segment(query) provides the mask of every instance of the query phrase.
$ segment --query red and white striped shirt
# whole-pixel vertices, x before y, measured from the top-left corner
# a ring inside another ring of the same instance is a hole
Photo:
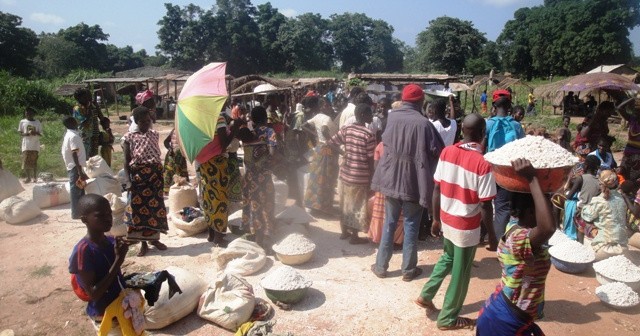
[[[490,164],[486,161],[481,153],[481,145],[476,143],[459,143],[446,147],[442,152],[434,176],[434,182],[440,186],[440,218],[442,225],[442,230],[445,237],[458,247],[468,247],[478,245],[480,236],[481,208],[481,202],[493,199],[496,193],[495,181]]]

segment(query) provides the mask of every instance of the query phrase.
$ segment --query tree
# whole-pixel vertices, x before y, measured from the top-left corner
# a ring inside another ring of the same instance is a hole
[[[379,71],[397,71],[402,69],[402,60],[403,56],[398,43],[393,37],[393,28],[381,20],[374,20],[361,13],[345,13],[339,15],[335,14],[330,17],[330,27],[335,54],[342,71],[372,72]]]
[[[294,19],[288,20],[280,29],[275,47],[281,49],[285,55],[288,55],[285,65],[286,70],[289,72],[299,69],[312,71],[315,70],[327,70],[331,68],[333,57],[333,50],[330,40],[330,33],[328,29],[328,21],[322,18],[319,14],[305,13]]]
[[[257,14],[255,18],[257,24],[259,28],[261,45],[264,56],[263,72],[280,72],[285,70],[286,61],[287,55],[284,54],[281,49],[275,47],[280,29],[285,24],[288,19],[275,8],[273,8],[270,2],[257,6]]]
[[[117,72],[136,68],[141,67],[144,65],[142,54],[146,56],[146,52],[142,48],[143,53],[134,53],[132,46],[126,46],[122,48],[118,48],[116,45],[108,44],[106,48],[107,50],[107,57],[106,64],[109,71]]]
[[[36,48],[38,41],[36,34],[30,29],[22,27],[22,18],[12,14],[0,12],[0,69],[5,70],[15,75],[26,76],[30,75],[32,70],[32,59],[36,54]]]
[[[171,66],[182,69],[191,70],[196,70],[203,66],[209,59],[209,55],[207,51],[208,47],[215,43],[211,37],[220,32],[220,28],[215,20],[211,11],[204,11],[198,6],[191,4],[182,9],[180,6],[175,6],[169,3],[165,3],[165,7],[167,11],[165,15],[157,24],[161,26],[157,34],[160,41],[157,47],[160,51],[170,59]]]
[[[568,75],[586,71],[600,64],[628,63],[633,56],[628,30],[640,25],[640,2],[632,0],[585,0],[581,1],[559,0],[546,0],[543,6],[519,9],[514,14],[514,19],[507,22],[497,41],[505,68],[510,71],[526,75],[529,79],[533,76],[546,76],[552,74]]]
[[[420,68],[424,71],[430,70],[443,71],[449,74],[454,74],[461,73],[465,67],[467,60],[477,58],[480,54],[484,45],[487,41],[483,33],[481,33],[473,26],[472,22],[444,16],[430,21],[428,27],[418,35],[416,42],[420,59]]]
[[[38,71],[40,76],[51,78],[64,76],[73,70],[83,68],[82,56],[83,52],[80,47],[73,43],[56,34],[42,34],[38,37],[40,41],[37,48],[37,55],[34,62]]]
[[[88,26],[86,23],[81,23],[60,31],[57,34],[64,39],[75,44],[80,50],[78,57],[75,61],[78,62],[79,67],[87,69],[96,69],[100,71],[108,71],[107,62],[107,46],[100,41],[108,41],[109,34],[104,33],[99,25]]]

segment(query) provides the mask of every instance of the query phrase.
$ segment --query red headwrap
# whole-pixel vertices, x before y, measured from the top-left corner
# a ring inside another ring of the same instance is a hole
[[[418,85],[416,84],[409,84],[403,88],[402,95],[402,101],[413,102],[417,102],[424,98],[424,92],[422,88]]]
[[[147,91],[140,92],[137,94],[135,98],[138,105],[141,105],[146,101],[152,98],[153,98],[154,94],[151,90],[145,90]]]

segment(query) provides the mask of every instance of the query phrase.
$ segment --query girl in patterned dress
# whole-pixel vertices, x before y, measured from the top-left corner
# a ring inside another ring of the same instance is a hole
[[[548,249],[544,244],[555,232],[554,221],[549,200],[543,193],[531,163],[524,159],[517,159],[512,164],[517,173],[529,181],[531,194],[514,193],[511,200],[512,218],[504,235],[500,240],[498,248],[498,256],[502,269],[501,283],[486,301],[480,311],[476,327],[477,335],[505,336],[510,335],[545,335],[535,321],[543,317],[545,283],[551,264]]]
[[[160,233],[166,233],[168,229],[166,210],[163,195],[163,171],[159,143],[159,133],[151,129],[151,120],[149,108],[141,106],[134,109],[132,113],[135,121],[138,126],[138,131],[126,133],[123,137],[123,149],[125,157],[124,168],[125,174],[129,179],[128,203],[125,212],[125,223],[128,227],[127,239],[143,241],[138,256],[144,256],[148,250],[147,240],[159,250],[166,250],[166,246],[159,241]]]

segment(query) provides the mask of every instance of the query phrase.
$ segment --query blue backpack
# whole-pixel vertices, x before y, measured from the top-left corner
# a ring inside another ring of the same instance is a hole
[[[492,127],[487,132],[487,153],[495,150],[510,142],[514,141],[518,139],[518,134],[513,124],[514,119],[510,116],[504,117],[493,117],[489,119],[493,121]]]

